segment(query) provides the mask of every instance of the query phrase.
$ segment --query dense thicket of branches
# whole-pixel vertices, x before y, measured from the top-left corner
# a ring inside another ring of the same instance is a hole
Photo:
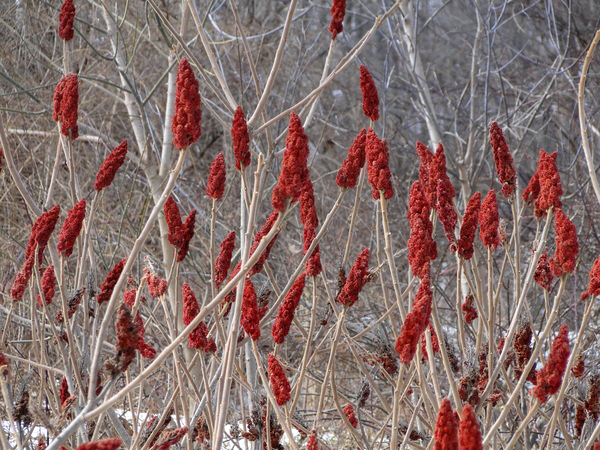
[[[308,280],[289,336],[276,352],[293,380],[311,356],[297,406],[286,422],[308,433],[313,427],[331,448],[388,446],[410,426],[414,445],[427,446],[435,428],[436,398],[420,402],[419,381],[427,380],[432,396],[451,396],[450,378],[461,379],[480,364],[475,349],[475,327],[467,333],[467,348],[461,348],[455,304],[459,285],[465,296],[473,286],[456,274],[459,263],[437,223],[438,258],[431,268],[431,282],[449,357],[457,360],[455,370],[448,374],[440,357],[404,368],[405,385],[380,368],[398,357],[393,349],[402,324],[389,267],[395,266],[407,311],[419,284],[411,275],[407,258],[409,189],[418,175],[417,140],[433,149],[443,142],[449,175],[457,193],[454,202],[461,218],[471,194],[496,189],[501,219],[511,237],[515,214],[500,193],[488,132],[491,121],[500,123],[515,161],[520,195],[536,169],[539,150],[557,151],[564,209],[577,228],[580,250],[575,273],[553,286],[548,298],[538,286],[529,290],[522,320],[541,334],[549,313],[549,299],[558,292],[561,304],[553,331],[566,322],[575,335],[586,312],[590,315],[586,334],[580,336],[587,376],[569,385],[563,418],[552,420],[553,406],[531,423],[516,445],[542,446],[550,422],[555,446],[585,443],[596,424],[588,420],[580,442],[574,427],[576,407],[589,395],[589,381],[599,374],[598,341],[600,310],[580,302],[592,264],[600,251],[600,236],[596,225],[600,210],[583,153],[578,108],[578,88],[583,61],[600,21],[600,4],[592,1],[482,1],[348,0],[343,32],[330,44],[330,0],[291,0],[76,1],[75,38],[66,45],[57,35],[59,2],[20,0],[6,3],[0,14],[0,122],[4,145],[30,196],[25,199],[4,164],[0,177],[0,349],[10,357],[10,384],[4,384],[13,411],[28,391],[30,423],[18,422],[20,441],[27,446],[31,423],[45,427],[51,440],[87,407],[86,394],[73,401],[71,413],[60,416],[59,387],[64,375],[72,390],[87,378],[96,345],[87,338],[97,333],[106,311],[93,298],[110,269],[129,254],[164,189],[178,156],[170,134],[175,78],[180,58],[187,55],[199,80],[203,114],[201,138],[190,147],[172,194],[184,216],[197,209],[195,234],[188,255],[172,277],[174,254],[162,212],[133,262],[128,289],[137,287],[149,267],[170,283],[167,297],[140,306],[149,342],[160,352],[183,330],[181,284],[188,283],[203,307],[215,297],[210,265],[220,242],[234,229],[238,234],[233,266],[242,259],[240,244],[250,216],[256,226],[248,235],[250,242],[271,211],[271,193],[280,171],[289,117],[286,111],[309,95],[347,57],[351,63],[326,86],[312,107],[297,107],[309,139],[309,168],[321,225],[339,197],[335,177],[357,132],[370,125],[362,110],[358,65],[364,64],[374,77],[380,100],[380,118],[374,129],[387,142],[395,196],[386,204],[394,263],[386,255],[380,202],[374,201],[366,181],[356,208],[355,191],[348,191],[320,243],[323,276]],[[225,367],[228,320],[211,315],[205,318],[217,342],[217,356],[202,356],[182,343],[144,383],[101,414],[69,439],[73,449],[87,437],[118,436],[133,448],[145,441],[144,416],[117,418],[123,410],[159,416],[174,406],[178,428],[206,419],[212,432],[226,422],[225,445],[241,442],[236,425],[251,433],[245,419],[263,424],[264,389],[253,358],[260,353],[259,367],[267,368],[267,354],[274,350],[269,316],[254,354],[251,344],[240,345],[233,368],[249,380],[234,378],[226,415],[219,413],[220,390],[205,387]],[[24,261],[28,235],[39,214],[31,209],[30,201],[43,211],[60,202],[63,208],[60,224],[73,204],[73,185],[91,202],[95,174],[107,154],[125,138],[129,144],[128,158],[109,190],[97,199],[93,226],[86,230],[92,254],[65,259],[63,287],[68,298],[84,287],[83,305],[71,323],[79,362],[63,366],[51,331],[41,332],[43,313],[34,307],[38,286],[32,285],[24,302],[13,302],[9,290]],[[545,222],[534,219],[532,207],[519,210],[519,239],[495,253],[490,263],[498,293],[495,339],[508,333],[522,283],[514,277],[514,263],[525,276]],[[264,270],[252,279],[259,297],[269,289],[274,302],[302,260],[303,234],[296,207],[286,220]],[[73,163],[52,119],[53,92],[66,69],[79,75],[79,138],[72,143]],[[346,273],[363,248],[371,248],[371,278],[355,307],[334,311],[340,273]],[[246,194],[232,153],[231,120],[238,104],[250,120],[252,164],[246,172]],[[584,90],[588,137],[592,151],[600,141],[600,63],[592,61]],[[347,432],[331,391],[318,401],[334,352],[338,396],[356,406],[360,427]],[[502,448],[533,408],[523,386],[517,403],[490,444]],[[220,151],[225,155],[228,176],[223,200],[214,205],[205,193],[209,166]],[[150,363],[139,357],[127,376],[116,379],[103,400],[114,395]],[[255,216],[249,212],[258,154],[265,158]],[[502,411],[502,400],[494,407],[486,405],[480,419],[484,436]],[[409,403],[394,408],[400,386],[416,391]],[[475,252],[486,284],[487,250],[479,244]],[[110,357],[115,339],[112,316],[102,359]],[[372,398],[358,408],[365,386],[371,386]],[[263,90],[270,89],[264,108],[255,115]],[[501,388],[510,393],[516,381],[503,379]],[[543,359],[554,340],[544,335]],[[545,241],[553,253],[554,229]],[[365,35],[370,38],[356,55],[354,51]],[[346,250],[351,219],[354,234]],[[82,310],[96,316],[85,321]],[[1,418],[10,410],[3,402]],[[517,245],[521,260],[513,259]],[[2,422],[7,437],[12,429]]]

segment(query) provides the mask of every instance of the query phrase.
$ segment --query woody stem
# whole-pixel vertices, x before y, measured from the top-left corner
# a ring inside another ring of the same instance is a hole
[[[286,417],[282,412],[278,404],[268,380],[265,375],[264,367],[261,361],[257,346],[256,345],[256,341],[252,340],[252,348],[257,365],[259,374],[270,403],[274,409],[278,420],[288,438],[291,448],[297,449],[294,440],[293,435],[288,425],[288,421],[289,417]],[[269,423],[268,416],[267,418],[267,423]],[[268,434],[266,438],[268,439]]]
[[[548,428],[548,444],[551,445],[555,426],[566,391],[567,386],[569,382],[571,371],[575,362],[578,358],[579,350],[588,323],[590,318],[592,309],[594,305],[595,296],[590,296],[590,300],[585,308],[583,319],[572,351],[564,374],[559,392],[555,400],[555,405],[550,425]]]
[[[487,386],[482,395],[480,403],[477,409],[479,410],[490,393],[499,374],[503,363],[507,355],[520,320],[520,314],[526,300],[526,296],[531,285],[537,265],[546,241],[552,219],[553,212],[551,208],[548,212],[545,226],[535,251],[532,256],[530,263],[517,304],[515,310],[512,314],[512,320],[505,340],[505,344],[496,364],[494,371],[490,375]],[[504,420],[510,409],[509,404],[503,409],[502,420]],[[500,418],[494,425],[495,427],[494,432],[500,425]],[[518,394],[520,389],[513,391]]]
[[[521,424],[512,437],[505,448],[508,450],[512,450],[518,442],[520,436],[527,426],[534,415],[542,404],[536,399],[534,404],[527,415],[523,420]]]
[[[327,388],[327,380],[331,371],[333,366],[333,362],[335,355],[342,325],[348,308],[345,305],[338,319],[338,322],[333,336],[330,353],[324,378],[323,383],[321,387],[318,404],[317,410],[313,427],[316,430],[323,409],[325,393]]]
[[[544,329],[531,355],[527,366],[524,368],[520,378],[511,395],[505,404],[500,415],[489,430],[485,437],[483,444],[485,448],[490,442],[490,441],[511,410],[512,406],[519,396],[528,376],[540,353],[544,342],[547,338],[558,313],[558,307],[566,286],[566,274],[560,278],[559,288],[554,300],[552,311]],[[486,391],[492,386],[496,378],[490,377]],[[504,349],[509,348],[512,337],[507,337]],[[497,366],[502,367],[502,358],[498,361]],[[485,397],[482,395],[481,405]]]
[[[488,287],[488,350],[487,361],[488,367],[488,372],[493,366],[494,346],[495,342],[494,335],[494,301],[492,281],[493,281],[492,266],[492,250],[490,245],[487,249]]]
[[[384,250],[386,254],[387,260],[393,283],[394,292],[396,297],[397,304],[403,321],[406,315],[401,299],[402,297],[400,292],[396,266],[393,258],[393,254],[391,238],[391,234],[387,212],[387,200],[385,199],[383,191],[379,190],[379,198],[381,207],[383,231],[384,231],[385,246]]]
[[[317,285],[316,277],[312,277],[312,298],[311,319],[306,345],[304,351],[300,373],[297,379],[294,392],[294,396],[290,410],[290,414],[293,414],[296,408],[300,395],[305,374],[308,363],[316,320],[315,320],[317,305],[317,297],[316,283]]]
[[[358,212],[360,204],[360,197],[364,183],[366,169],[364,168],[360,170],[359,180],[356,188],[354,204],[350,219],[349,230],[343,257],[341,265],[342,268],[345,268],[347,261],[348,261],[356,219]]]
[[[461,259],[457,253],[456,257],[457,263],[457,283],[456,304],[457,318],[459,334],[460,344],[459,344],[461,356],[463,359],[465,355],[466,346],[466,342],[464,330],[463,317],[461,306],[462,304],[462,285],[461,281],[462,267],[463,267]]]

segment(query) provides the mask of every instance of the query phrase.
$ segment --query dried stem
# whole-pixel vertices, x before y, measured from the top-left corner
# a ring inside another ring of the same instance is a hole
[[[595,195],[600,204],[600,184],[596,175],[596,169],[594,165],[592,152],[587,135],[587,125],[584,101],[585,91],[585,86],[587,75],[594,51],[600,39],[600,30],[597,30],[587,52],[581,72],[577,98],[578,100],[578,105],[580,129],[583,150],[588,169],[588,173],[592,184]]]

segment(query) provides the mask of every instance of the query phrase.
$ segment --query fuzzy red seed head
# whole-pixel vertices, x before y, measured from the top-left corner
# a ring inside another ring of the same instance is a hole
[[[413,275],[420,279],[426,277],[430,270],[430,261],[434,260],[437,256],[437,246],[431,235],[431,222],[423,219],[416,215],[410,223],[411,233],[407,244],[409,253],[408,259]]]
[[[46,226],[47,213],[43,213],[36,221],[31,229],[30,235],[25,252],[25,261],[23,266],[13,283],[10,294],[14,301],[21,301],[28,283],[32,275],[35,262],[35,255],[36,247],[38,250],[38,263],[41,264],[43,259],[43,253],[44,247],[38,247],[37,238],[38,229],[42,226]]]
[[[380,200],[380,192],[383,192],[385,199],[391,199],[394,193],[391,178],[391,174],[389,166],[389,154],[385,140],[380,140],[374,131],[370,128],[367,133],[365,150],[366,156],[368,180],[372,187],[372,195],[375,200]]]
[[[436,201],[436,185],[430,187],[430,177],[432,160],[434,155],[427,146],[417,140],[416,144],[416,148],[420,163],[419,164],[419,180],[426,195],[429,208],[434,208]]]
[[[458,216],[453,202],[454,190],[448,178],[447,181],[442,180],[438,180],[436,196],[437,198],[436,208],[438,215],[438,217],[442,223],[447,240],[454,248],[456,245],[456,237],[454,232],[458,222]]]
[[[42,275],[41,281],[42,289],[42,294],[38,296],[37,302],[40,307],[43,307],[42,300],[43,295],[45,305],[48,305],[52,303],[52,300],[55,294],[56,281],[54,269],[54,265],[49,265],[44,271]]]
[[[144,358],[149,359],[153,359],[156,355],[156,350],[152,347],[146,342],[144,337],[145,333],[145,329],[142,317],[138,309],[134,322],[134,323],[137,328],[138,334],[138,343],[137,348],[140,353]]]
[[[368,279],[369,272],[368,267],[370,256],[370,252],[368,248],[365,248],[358,256],[351,268],[345,283],[340,292],[336,300],[345,306],[350,307],[355,304],[358,299],[358,297]]]
[[[502,185],[502,192],[505,197],[508,198],[512,195],[516,188],[516,171],[514,165],[513,158],[502,131],[496,121],[491,123],[490,130],[490,141],[493,151],[494,159],[499,180]]]
[[[206,191],[209,196],[214,200],[220,200],[224,194],[226,178],[226,174],[224,154],[223,153],[219,153],[212,163],[210,169]]]
[[[123,164],[125,160],[128,148],[127,140],[123,140],[120,144],[111,151],[102,164],[97,174],[95,181],[94,188],[96,191],[100,191],[109,186],[113,181],[118,170]]]
[[[29,260],[32,262],[26,261],[24,266],[18,274],[13,283],[10,294],[14,301],[20,301],[23,297],[33,271],[32,270],[34,264],[33,261],[33,257]]]
[[[577,405],[575,415],[574,427],[575,431],[575,435],[578,439],[581,436],[584,425],[587,418],[587,414],[583,405]]]
[[[257,297],[254,285],[248,277],[245,281],[242,302],[240,323],[245,332],[254,340],[258,340],[261,334],[260,329],[260,320],[258,308]]]
[[[210,440],[210,432],[208,424],[204,417],[200,417],[197,422],[196,425],[195,429],[197,433],[197,440],[199,443],[203,443],[207,440]]]
[[[198,314],[200,310],[199,311],[199,306],[195,296],[193,292],[188,284],[184,282],[182,288],[183,310],[183,319],[184,325],[189,325]]]
[[[75,7],[73,0],[64,0],[61,9],[59,16],[59,26],[58,33],[60,38],[66,41],[72,40],[74,36],[74,21],[76,12]]]
[[[461,308],[464,313],[464,318],[466,323],[469,324],[478,317],[477,309],[474,304],[474,295],[467,295],[463,304]]]
[[[550,261],[550,266],[552,271],[555,276],[559,277],[565,273],[569,273],[574,271],[579,248],[575,226],[571,220],[565,215],[562,209],[557,209],[555,219],[555,226],[556,234],[555,241],[556,247],[554,256]]]
[[[122,260],[115,265],[108,274],[101,286],[100,291],[97,297],[98,306],[99,305],[105,302],[109,301],[115,286],[126,264],[126,260]]]
[[[176,79],[175,110],[172,120],[171,129],[173,133],[173,141],[176,148],[180,150],[188,147],[199,139],[201,134],[201,100],[199,92],[199,85],[189,61],[184,56],[180,63]]]
[[[278,405],[282,406],[290,400],[290,396],[291,388],[289,382],[281,365],[275,356],[268,354],[268,375],[271,386]]]
[[[64,90],[65,83],[65,79],[61,77],[61,79],[57,84],[54,91],[53,98],[53,112],[52,119],[57,123],[60,119],[61,109]]]
[[[305,270],[306,276],[311,277],[315,277],[322,272],[322,268],[320,256],[320,247],[318,243],[314,249],[306,264]],[[306,254],[316,236],[316,232],[314,228],[304,228],[303,233],[303,254]]]
[[[319,275],[322,271],[322,266],[320,256],[320,246],[318,243],[317,245],[306,263],[305,271],[306,275],[313,278]]]
[[[201,321],[198,326],[188,335],[188,343],[191,348],[203,349],[205,353],[215,352],[216,348],[213,338],[208,338],[208,327]],[[183,321],[186,326],[190,324],[200,312],[199,305],[193,292],[187,283],[183,283],[182,289],[183,307]]]
[[[447,174],[445,153],[442,144],[439,144],[434,155],[432,153],[429,163],[429,182],[428,184],[429,192],[427,192],[430,205],[433,206],[437,204],[437,197],[436,195],[438,182],[442,181],[446,190],[449,192],[448,195],[452,199],[455,195],[455,190],[451,183]],[[420,153],[425,153],[422,149]]]
[[[188,252],[190,243],[194,235],[196,211],[194,208],[189,214],[185,221],[180,228],[179,239],[180,245],[176,260],[179,262],[183,261]]]
[[[40,215],[32,227],[29,240],[26,247],[25,257],[27,261],[34,256],[36,248],[37,246],[38,257],[38,261],[41,265],[43,252],[49,240],[51,235],[55,228],[60,214],[60,205],[55,205],[52,209]]]
[[[273,190],[272,197],[272,206],[277,211],[282,211],[285,207],[288,199],[292,202],[298,201],[303,190],[308,176],[308,170],[307,161],[309,154],[308,139],[304,131],[300,118],[292,111],[290,114],[290,119],[288,131],[281,169],[278,180],[278,183]]]
[[[547,291],[549,291],[551,287],[554,277],[550,267],[548,258],[546,253],[543,253],[540,257],[536,270],[534,274],[534,279],[537,284],[541,287]]]
[[[76,203],[72,209],[68,211],[66,219],[60,232],[57,246],[57,250],[68,258],[72,253],[75,242],[80,233],[86,213],[86,201],[83,197],[78,203]]]
[[[68,383],[65,377],[63,377],[60,387],[59,392],[59,399],[62,406],[71,395],[69,391],[68,384]]]
[[[416,180],[411,187],[409,197],[409,205],[407,215],[410,226],[410,236],[407,244],[408,250],[408,260],[413,274],[420,279],[426,277],[429,272],[430,262],[437,258],[437,246],[432,236],[433,230],[433,225],[430,219],[430,209],[428,201],[420,180]]]
[[[137,289],[129,289],[124,292],[124,303],[132,309],[134,305],[136,300],[137,294]]]
[[[539,175],[537,171],[536,171],[530,180],[528,185],[524,191],[523,190],[522,197],[523,201],[527,204],[535,202],[538,198],[540,193],[540,188]]]
[[[458,254],[466,260],[470,260],[474,252],[473,246],[477,228],[479,221],[479,216],[481,200],[481,195],[479,192],[475,192],[469,200],[466,209],[463,219],[462,225],[460,229],[460,236],[458,242]]]
[[[152,447],[152,450],[169,450],[173,446],[178,444],[188,432],[188,427],[183,427],[163,432],[154,447]]]
[[[240,171],[242,167],[247,167],[251,161],[251,156],[249,148],[249,144],[250,140],[245,116],[241,106],[238,106],[235,112],[232,124],[231,134],[233,143],[233,150],[236,162],[236,169]]]
[[[144,268],[144,272],[146,279],[146,283],[148,287],[148,291],[153,298],[158,298],[162,296],[167,291],[168,287],[166,280],[160,278],[149,270]]]
[[[316,229],[319,223],[315,205],[315,201],[312,183],[308,177],[299,199],[300,207],[300,220],[304,227],[303,234],[304,254],[306,254],[316,235]],[[308,276],[314,277],[321,273],[322,269],[320,258],[320,251],[318,245],[313,251],[306,265],[306,272]]]
[[[358,421],[356,417],[354,408],[352,404],[347,404],[343,409],[344,414],[354,429],[358,427]]]
[[[35,239],[38,249],[38,253],[41,262],[41,253],[46,247],[51,235],[54,230],[59,218],[60,210],[60,205],[55,205],[54,207],[39,217],[32,229],[32,235],[35,228]],[[33,248],[32,253],[33,255]]]
[[[135,353],[138,346],[138,331],[131,315],[130,307],[123,303],[120,306],[117,312],[117,317],[115,326],[117,337],[116,347],[117,353],[114,358],[106,362],[106,368],[114,375],[125,372],[135,357]]]
[[[235,239],[236,235],[235,231],[231,231],[221,243],[219,247],[219,252],[215,262],[215,269],[214,278],[216,287],[219,288],[220,285],[226,278],[231,265],[231,261],[234,249],[235,249]]]
[[[38,264],[41,264],[43,260],[43,254],[51,235],[57,224],[60,212],[60,205],[55,205],[52,209],[40,215],[31,228],[30,236],[25,251],[25,262],[23,267],[17,276],[11,289],[11,297],[16,301],[21,301],[28,283],[32,275],[35,262],[35,253],[37,247]]]
[[[537,172],[539,180],[539,195],[535,203],[536,216],[539,217],[545,216],[550,207],[554,207],[555,211],[562,208],[561,197],[563,193],[556,161],[557,156],[557,152],[549,154],[542,149],[539,154],[539,158]]]
[[[75,449],[78,450],[116,450],[120,448],[122,443],[121,439],[117,438],[109,438],[101,440],[82,444]]]
[[[318,440],[317,437],[316,430],[312,429],[310,433],[309,438],[307,445],[306,450],[319,450]]]
[[[541,403],[545,403],[550,395],[557,393],[560,387],[564,373],[565,373],[570,353],[568,333],[568,326],[564,323],[560,328],[559,332],[552,345],[549,356],[543,368],[537,372],[537,379],[535,388],[532,390],[533,394]]]
[[[400,357],[401,362],[407,365],[411,362],[416,352],[419,340],[426,329],[428,324],[432,306],[432,294],[429,277],[425,277],[421,282],[418,290],[411,310],[407,315],[402,326],[395,348]]]
[[[331,8],[331,19],[329,27],[329,32],[330,30],[332,36],[332,40],[336,38],[337,35],[343,31],[343,22],[345,14],[346,8],[346,0],[333,0]]]
[[[77,124],[78,104],[79,97],[78,92],[78,76],[75,74],[67,74],[60,80],[55,89],[54,98],[53,120],[61,123],[61,128],[60,133],[74,140],[78,138],[78,128]]]
[[[429,165],[429,186],[432,191],[429,199],[432,205],[436,205],[441,219],[443,213],[439,212],[440,206],[450,202],[454,211],[452,201],[455,195],[455,190],[447,174],[445,153],[442,144],[440,143],[437,148],[435,153],[431,158]],[[439,197],[438,193],[440,190],[440,183],[442,186],[443,197]]]
[[[316,236],[316,227],[310,225],[306,225],[303,229],[303,241],[304,247],[303,254],[306,254],[312,242]]]
[[[407,219],[411,222],[418,218],[422,220],[429,219],[431,208],[426,195],[426,191],[424,190],[422,181],[418,178],[411,186],[409,194],[409,204],[407,212]]]
[[[587,290],[582,293],[581,298],[582,300],[586,300],[590,296],[594,297],[600,295],[600,254],[594,262],[589,274],[589,282]]]
[[[174,246],[179,247],[180,230],[182,225],[181,214],[179,208],[176,203],[172,196],[169,196],[164,205],[164,212],[167,225],[168,229],[168,239],[170,243]]]
[[[459,450],[482,450],[483,448],[481,432],[475,413],[471,405],[467,404],[463,408],[461,420],[459,426]]]
[[[419,180],[427,198],[429,205],[429,209],[435,207],[438,213],[438,217],[442,224],[447,238],[453,251],[456,245],[456,238],[454,233],[458,220],[458,216],[453,201],[455,194],[455,190],[447,174],[446,167],[446,160],[443,146],[440,144],[433,155],[426,146],[418,142],[417,149],[421,162],[419,168]]]
[[[500,243],[499,236],[499,219],[498,208],[495,191],[492,188],[486,196],[481,204],[479,216],[480,228],[480,238],[484,246],[494,251]]]
[[[529,362],[532,352],[531,344],[533,333],[530,323],[525,323],[516,333],[513,344],[514,352],[516,359],[514,368],[515,376],[517,380],[521,377],[525,368]],[[536,374],[535,365],[527,376],[527,380],[534,384],[536,383]]]
[[[341,188],[348,188],[350,189],[355,187],[360,174],[360,171],[364,165],[366,156],[365,154],[366,136],[367,134],[366,129],[363,128],[356,137],[348,151],[347,156],[337,174],[336,179],[337,185]]]
[[[443,399],[437,416],[434,434],[434,450],[459,450],[458,429],[458,422],[456,418],[455,413],[452,409],[450,401],[447,398]]]
[[[584,404],[585,409],[590,418],[595,422],[600,418],[600,376],[596,374],[590,378],[589,383],[589,393],[587,398]]]
[[[373,79],[368,69],[364,65],[360,65],[360,88],[362,93],[363,107],[363,113],[374,122],[379,119],[379,99],[376,87]]]
[[[288,335],[296,310],[298,306],[305,286],[306,274],[301,274],[296,280],[279,308],[276,318],[272,327],[272,335],[276,344],[283,344],[286,336]]]
[[[317,228],[319,223],[315,204],[314,189],[310,178],[307,178],[299,198],[299,204],[300,220],[305,228]]]

